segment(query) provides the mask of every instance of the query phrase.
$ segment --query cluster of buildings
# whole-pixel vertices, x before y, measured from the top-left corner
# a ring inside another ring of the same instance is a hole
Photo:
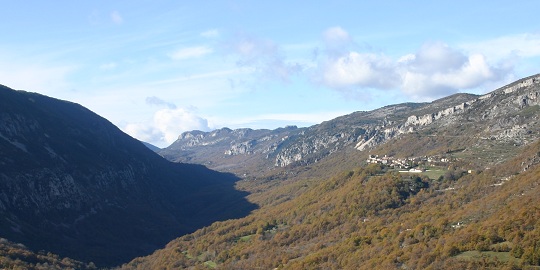
[[[424,171],[418,167],[422,165],[424,166],[437,165],[447,165],[450,160],[444,157],[436,156],[427,157],[427,156],[422,157],[400,158],[396,158],[385,155],[383,157],[379,157],[379,155],[370,155],[367,160],[367,163],[381,164],[399,169],[405,169],[411,172],[420,172]]]

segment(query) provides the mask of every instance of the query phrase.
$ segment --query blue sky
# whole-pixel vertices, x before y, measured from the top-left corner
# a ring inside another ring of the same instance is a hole
[[[172,143],[181,132],[195,129],[208,130],[224,127],[276,128],[287,125],[308,126],[356,111],[369,110],[395,103],[414,101],[429,101],[458,92],[482,94],[514,80],[540,72],[540,25],[537,20],[540,1],[236,1],[8,1],[0,0],[0,84],[79,103],[104,117],[132,136],[163,147]]]

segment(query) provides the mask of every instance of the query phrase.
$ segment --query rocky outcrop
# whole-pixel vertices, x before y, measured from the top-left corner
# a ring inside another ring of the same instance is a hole
[[[250,140],[245,142],[237,143],[231,145],[230,149],[229,149],[225,151],[225,155],[235,155],[248,154],[252,154],[253,152],[253,147],[256,145],[257,141],[255,140]]]
[[[435,113],[422,115],[422,116],[411,115],[407,120],[404,125],[404,127],[415,126],[423,126],[428,125],[442,118],[458,113],[462,113],[472,104],[477,100],[473,100],[468,102],[467,102],[448,108],[442,110]]]

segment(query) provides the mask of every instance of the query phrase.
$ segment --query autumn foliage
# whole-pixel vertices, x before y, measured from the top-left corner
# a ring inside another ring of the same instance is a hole
[[[401,174],[377,164],[361,167],[323,180],[288,183],[290,190],[303,190],[300,194],[276,205],[269,203],[245,218],[215,223],[192,234],[179,238],[150,256],[137,259],[123,266],[124,269],[169,269],[178,268],[201,269],[212,267],[220,269],[465,269],[521,269],[540,264],[540,167],[535,165],[524,172],[522,166],[538,155],[540,147],[536,144],[521,155],[494,168],[464,174],[466,168],[456,168],[463,172],[450,179],[431,180],[421,175]]]

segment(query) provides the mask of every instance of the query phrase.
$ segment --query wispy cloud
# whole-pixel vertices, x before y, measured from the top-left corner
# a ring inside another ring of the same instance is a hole
[[[302,66],[297,63],[291,63],[287,62],[279,46],[271,40],[259,38],[251,35],[243,34],[239,34],[225,43],[226,51],[238,57],[237,61],[237,65],[244,67],[249,67],[254,68],[258,75],[268,79],[277,79],[285,82],[289,81],[292,76],[298,73],[302,70]]]
[[[247,71],[241,68],[232,68],[234,69],[216,71],[204,73],[196,74],[185,75],[163,80],[159,80],[146,83],[149,85],[157,85],[177,83],[182,82],[196,80],[217,78],[240,74],[244,73],[248,73]]]
[[[161,99],[155,96],[150,96],[145,99],[146,104],[153,105],[161,106],[165,106],[169,108],[170,109],[176,109],[177,107],[174,103],[168,102]]]
[[[182,48],[177,50],[169,54],[170,57],[175,60],[182,60],[201,57],[205,55],[209,54],[213,52],[213,49],[209,47],[205,46],[194,46],[196,47],[192,47]]]

